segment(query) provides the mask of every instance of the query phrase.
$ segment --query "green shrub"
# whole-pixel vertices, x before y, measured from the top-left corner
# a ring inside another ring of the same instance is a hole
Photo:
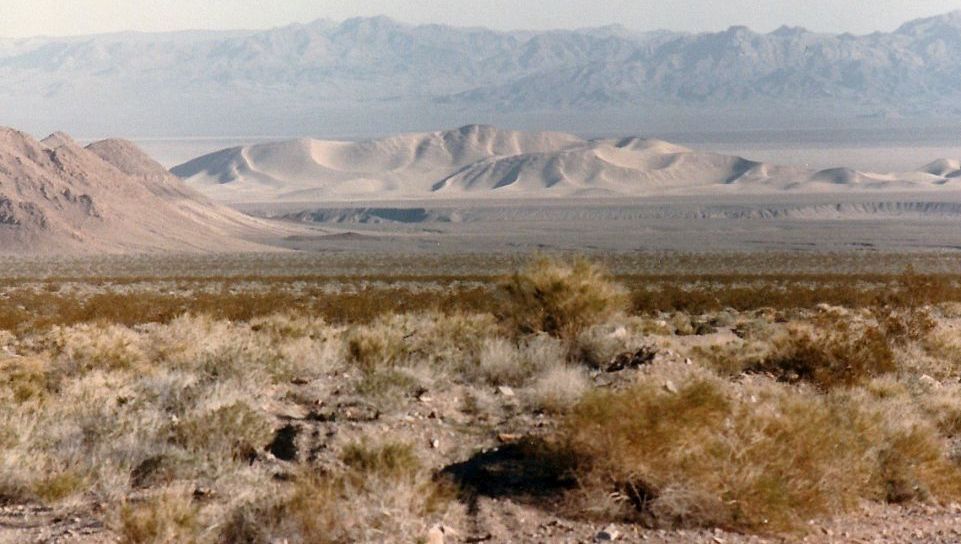
[[[567,261],[541,255],[528,263],[502,285],[507,297],[507,303],[504,312],[518,333],[525,334],[544,332],[553,336],[571,340],[587,327],[599,323],[613,315],[629,308],[628,290],[615,282],[603,267],[582,257]]]

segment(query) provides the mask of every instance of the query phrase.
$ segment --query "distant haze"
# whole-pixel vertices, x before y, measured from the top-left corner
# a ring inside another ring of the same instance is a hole
[[[725,2],[723,13],[706,2],[607,2],[589,11],[587,3],[529,1],[510,6],[495,0],[464,9],[463,3],[403,3],[409,10],[389,1],[261,3],[227,0],[188,4],[180,0],[103,3],[96,1],[1,0],[0,35],[71,34],[127,29],[159,30],[244,27],[248,30],[134,33],[0,40],[0,126],[14,126],[39,136],[63,129],[86,140],[114,136],[135,139],[167,167],[224,147],[305,136],[323,139],[364,139],[405,132],[428,132],[477,123],[530,131],[559,130],[587,137],[654,136],[697,149],[746,156],[750,159],[817,170],[842,165],[873,171],[912,171],[934,159],[961,157],[961,11],[944,12],[929,18],[912,18],[952,7],[940,2],[872,2],[870,12],[862,14],[851,1],[833,7],[821,2]],[[576,28],[572,30],[507,31],[503,28]],[[427,20],[468,26],[420,25]],[[390,17],[344,17],[386,12]],[[677,30],[641,32],[658,26]]]
[[[285,0],[281,2],[264,2],[260,0],[131,0],[120,2],[112,0],[4,0],[0,28],[0,37],[57,36],[126,31],[164,31],[190,29],[259,29],[324,18],[337,21],[356,16],[386,15],[409,23],[441,23],[462,26],[482,26],[500,30],[572,28],[618,24],[633,30],[715,31],[735,25],[744,25],[765,33],[785,24],[806,27],[814,31],[865,33],[893,30],[906,20],[940,14],[960,7],[956,0],[814,0],[800,2],[793,0],[674,0],[608,0],[601,2],[585,0],[486,0],[482,2],[459,0],[324,0]]]

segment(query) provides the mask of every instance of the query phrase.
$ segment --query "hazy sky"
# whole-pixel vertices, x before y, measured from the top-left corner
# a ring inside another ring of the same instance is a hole
[[[664,29],[696,31],[719,30],[739,23],[760,31],[770,31],[783,24],[806,27],[815,31],[867,33],[877,30],[890,31],[909,19],[944,13],[961,7],[961,0],[35,0],[34,0],[0,0],[0,37],[82,34],[126,30],[156,31],[195,28],[208,29],[263,28],[323,18],[338,20],[360,15],[387,15],[399,20],[416,23],[437,22],[463,26],[476,25],[502,29],[570,28],[618,23],[636,30]]]

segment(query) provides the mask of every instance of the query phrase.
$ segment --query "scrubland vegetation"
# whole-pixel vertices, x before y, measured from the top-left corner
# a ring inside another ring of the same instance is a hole
[[[961,286],[957,277],[908,271],[895,275],[617,276],[586,259],[537,257],[503,277],[255,278],[69,278],[8,281],[0,299],[0,504],[46,504],[87,511],[125,543],[426,541],[433,532],[456,530],[462,540],[478,536],[477,501],[489,496],[506,498],[575,523],[621,523],[660,528],[714,527],[759,535],[803,533],[811,520],[843,515],[864,503],[945,505],[961,500]]]

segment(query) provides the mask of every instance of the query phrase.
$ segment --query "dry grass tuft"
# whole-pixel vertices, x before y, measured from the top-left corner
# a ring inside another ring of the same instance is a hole
[[[590,380],[583,368],[573,366],[559,365],[547,370],[535,378],[528,394],[529,403],[535,410],[550,413],[563,413],[570,409],[585,393],[591,386]]]
[[[391,441],[373,444],[367,441],[349,443],[340,454],[347,469],[343,474],[326,474],[306,468],[298,472],[287,490],[278,495],[240,506],[231,513],[220,533],[220,542],[268,543],[281,541],[306,544],[319,544],[368,541],[407,542],[419,540],[427,529],[423,520],[435,515],[442,518],[453,514],[455,495],[453,489],[444,483],[436,481],[421,466],[420,457],[409,444]]]
[[[88,484],[87,479],[80,473],[74,470],[66,470],[56,473],[50,474],[33,483],[32,489],[33,495],[46,503],[54,503],[81,492]]]
[[[240,506],[231,512],[220,532],[219,541],[224,544],[244,543],[249,544],[268,544],[274,542],[284,542],[310,544],[336,544],[350,541],[351,525],[348,521],[350,516],[340,495],[341,490],[335,480],[313,473],[298,475],[288,495]]]
[[[874,326],[856,326],[845,320],[831,320],[830,324],[821,326],[812,331],[799,328],[791,329],[786,336],[775,342],[773,354],[763,361],[753,366],[750,370],[771,372],[781,379],[789,382],[804,381],[812,383],[825,390],[840,387],[851,387],[878,376],[895,371],[898,367],[890,341],[881,328]]]
[[[913,499],[956,499],[961,491],[961,472],[948,460],[945,443],[934,427],[919,417],[894,417],[892,412],[908,409],[902,404],[892,405],[860,393],[828,396],[766,381],[742,393],[734,385],[702,372],[691,372],[666,389],[664,376],[650,376],[628,391],[591,393],[576,407],[566,422],[563,435],[569,448],[581,461],[579,507],[605,518],[632,519],[660,526],[715,526],[768,533],[795,529],[812,517],[842,513],[862,499],[908,500]]]
[[[413,448],[410,444],[398,442],[386,442],[372,446],[365,441],[349,443],[341,452],[341,460],[350,470],[354,474],[362,478],[379,477],[390,479],[403,479],[412,477],[420,470],[421,464]]]
[[[0,360],[0,401],[6,396],[15,403],[19,404],[29,401],[43,401],[56,390],[56,380],[52,375],[50,362],[40,357],[18,357],[4,360]]]
[[[204,413],[195,414],[173,424],[170,429],[171,442],[190,451],[213,456],[218,458],[240,460],[253,458],[270,440],[272,428],[270,423],[262,413],[251,408],[246,403],[238,402]]]
[[[198,507],[187,495],[173,491],[168,491],[142,502],[125,504],[120,510],[116,525],[121,544],[188,544],[201,542],[202,527]]]

